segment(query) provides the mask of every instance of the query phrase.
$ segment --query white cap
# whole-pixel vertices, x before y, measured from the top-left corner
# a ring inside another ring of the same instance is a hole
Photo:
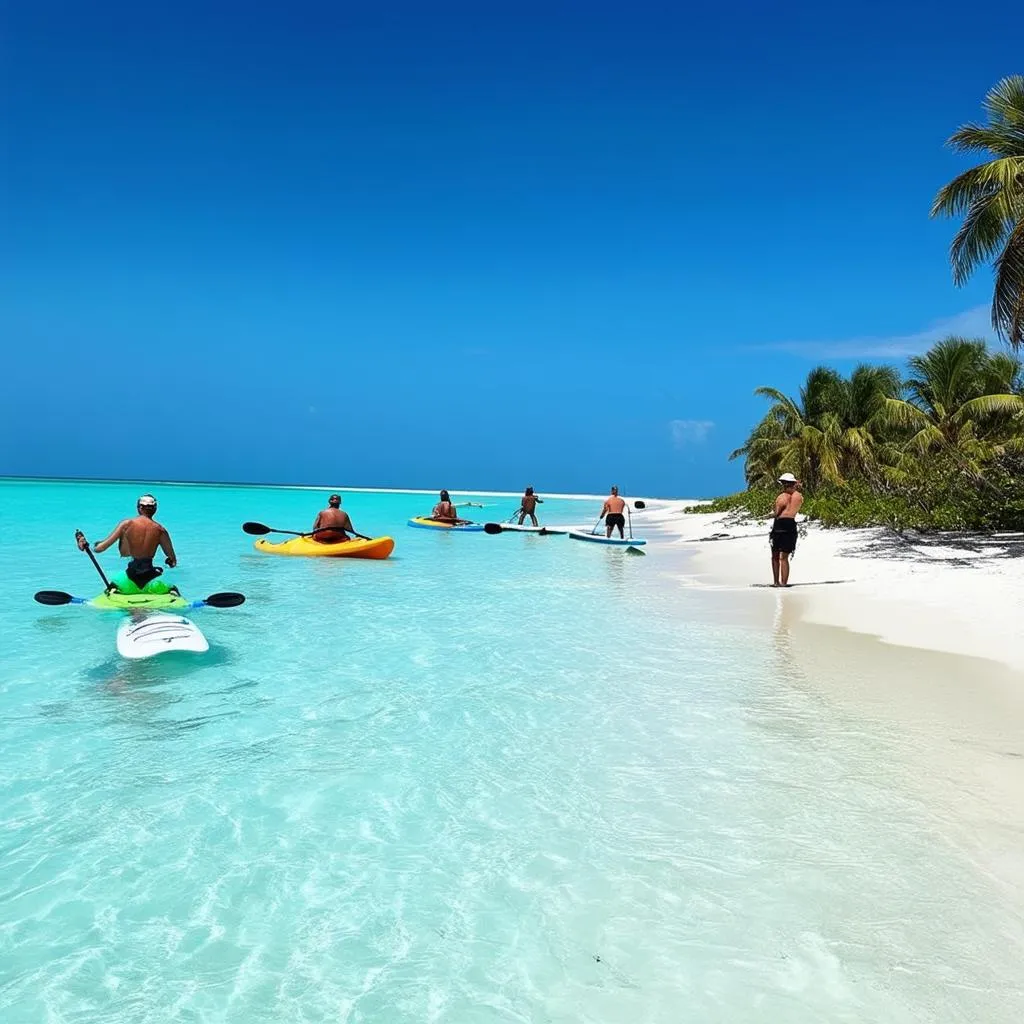
[[[138,506],[147,507],[157,507],[157,500],[150,494],[144,494],[138,498],[137,503]]]
[[[789,473],[783,473],[778,479],[778,483],[789,484],[794,484],[799,482],[793,474]]]

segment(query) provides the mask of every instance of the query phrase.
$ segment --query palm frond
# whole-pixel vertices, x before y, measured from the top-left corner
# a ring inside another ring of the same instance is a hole
[[[977,397],[964,403],[954,414],[951,418],[952,422],[966,424],[973,419],[984,419],[994,417],[1011,417],[1024,410],[1024,399],[1017,395],[1009,394],[997,394]]]
[[[1021,218],[1007,240],[1004,249],[995,262],[995,276],[992,318],[995,329],[1015,350],[1024,345],[1024,204],[1022,204]]]
[[[1008,209],[1010,205],[1005,193],[995,192],[975,200],[970,206],[950,245],[950,260],[954,283],[958,286],[963,286],[977,267],[993,258],[1001,249],[1013,226],[1013,221]]]
[[[1024,128],[1024,76],[1020,75],[1005,76],[989,90],[983,102],[983,106],[994,122]]]
[[[948,140],[950,147],[958,152],[988,152],[1000,157],[1010,157],[1020,155],[1024,150],[1024,134],[1015,126],[999,123],[988,125],[979,125],[975,123],[970,123],[960,127]]]
[[[884,422],[898,428],[907,428],[919,430],[926,426],[930,426],[932,421],[925,411],[914,404],[902,399],[886,398],[880,415]]]

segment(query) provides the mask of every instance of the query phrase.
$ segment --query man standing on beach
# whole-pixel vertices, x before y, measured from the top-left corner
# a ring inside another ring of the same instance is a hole
[[[312,528],[314,540],[321,543],[337,543],[349,540],[348,532],[355,533],[351,520],[347,512],[341,509],[342,498],[337,494],[332,494],[328,500],[328,508],[323,510],[318,513]]]
[[[777,481],[783,486],[783,490],[775,500],[773,524],[769,535],[772,557],[773,587],[789,587],[790,557],[795,551],[797,540],[796,516],[803,502],[803,495],[798,491],[799,482],[792,473],[783,473]]]
[[[612,486],[610,496],[606,499],[602,509],[600,518],[604,518],[606,525],[606,537],[611,538],[614,527],[619,529],[620,539],[624,539],[625,518],[624,513],[627,504],[619,495],[617,486]]]
[[[162,574],[163,568],[153,566],[153,559],[159,547],[165,553],[167,566],[173,568],[177,565],[176,557],[168,531],[154,519],[157,508],[157,500],[152,495],[146,494],[137,499],[137,516],[120,522],[109,536],[95,545],[93,550],[97,553],[103,552],[118,540],[120,554],[131,559],[126,570],[127,578],[140,589]],[[76,537],[79,549],[84,551],[90,546],[83,533],[77,532]]]

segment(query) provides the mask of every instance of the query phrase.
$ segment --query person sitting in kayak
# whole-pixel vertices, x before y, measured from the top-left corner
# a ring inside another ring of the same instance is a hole
[[[346,531],[355,534],[351,520],[347,512],[341,509],[342,498],[337,494],[332,494],[328,500],[328,507],[318,513],[313,525],[313,540],[322,543],[337,543],[347,541],[351,539]]]
[[[537,504],[542,503],[544,500],[535,495],[533,487],[527,487],[521,502],[521,509],[518,524],[523,525],[527,515],[529,515],[533,526],[537,527],[539,524],[535,512]]]
[[[612,486],[610,495],[605,501],[599,518],[605,519],[606,529],[606,537],[611,538],[614,528],[618,528],[620,538],[624,540],[625,514],[626,502],[620,497],[616,486]]]
[[[457,512],[456,506],[451,502],[448,490],[440,490],[440,501],[435,506],[430,517],[435,521],[447,523],[454,525],[459,525],[469,522],[459,518]]]
[[[157,500],[152,495],[144,494],[137,501],[137,516],[121,521],[107,538],[95,544],[93,551],[101,554],[117,540],[121,556],[130,558],[126,571],[127,578],[140,589],[162,574],[163,569],[152,564],[158,548],[163,550],[167,567],[174,568],[178,564],[169,532],[154,519],[157,508]],[[76,535],[79,550],[88,550],[89,542],[80,531]]]

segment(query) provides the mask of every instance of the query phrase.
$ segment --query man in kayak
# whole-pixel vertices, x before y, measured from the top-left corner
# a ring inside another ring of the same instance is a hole
[[[773,587],[789,587],[790,559],[795,550],[798,536],[796,518],[803,501],[803,496],[798,490],[799,482],[792,473],[783,473],[778,481],[784,488],[775,500],[773,524],[769,536],[772,558]]]
[[[163,550],[167,567],[174,568],[178,563],[168,531],[154,519],[157,508],[156,498],[149,494],[144,494],[137,501],[137,516],[121,521],[107,538],[95,544],[93,551],[101,553],[118,541],[120,556],[130,558],[126,571],[127,578],[140,589],[163,573],[163,569],[152,564],[158,548]],[[76,538],[80,550],[86,551],[90,544],[82,533],[78,531]]]
[[[350,540],[347,531],[354,534],[354,528],[347,512],[341,509],[342,498],[337,494],[332,494],[328,500],[328,507],[318,513],[313,526],[313,540],[322,543],[337,543]]]
[[[544,501],[535,495],[533,487],[527,487],[521,502],[521,513],[519,517],[518,524],[523,525],[527,515],[529,515],[533,526],[539,526],[535,513],[536,505]]]
[[[436,521],[447,523],[454,525],[459,525],[467,521],[458,518],[456,506],[451,502],[448,490],[440,490],[440,501],[435,505],[430,518]]]
[[[620,497],[617,486],[612,486],[610,495],[605,501],[599,518],[605,519],[606,529],[606,537],[611,538],[614,528],[618,528],[620,538],[624,540],[625,514],[626,502]]]

